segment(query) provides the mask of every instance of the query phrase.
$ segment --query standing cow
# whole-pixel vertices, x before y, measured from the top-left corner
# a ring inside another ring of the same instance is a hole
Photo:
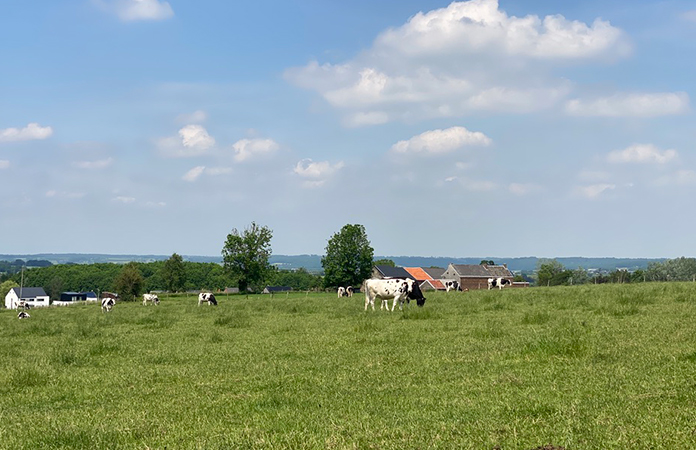
[[[408,278],[404,279],[390,278],[392,279],[369,279],[364,282],[363,287],[366,296],[365,303],[365,311],[370,304],[373,311],[375,310],[374,303],[375,299],[379,298],[382,300],[380,309],[389,309],[388,304],[388,299],[394,299],[391,310],[393,312],[398,301],[401,311],[403,308],[403,304],[413,299],[417,301],[418,306],[423,306],[426,299],[423,296],[418,284],[413,280]]]
[[[338,287],[337,292],[337,297],[340,298],[344,296],[346,291],[344,287]]]
[[[354,288],[353,290],[352,286],[347,286],[345,290],[345,295],[348,297],[352,297],[354,293]]]
[[[108,298],[102,298],[101,303],[101,308],[102,312],[110,312],[115,303],[115,299],[107,297]]]
[[[488,290],[498,286],[499,290],[500,290],[507,285],[511,285],[511,281],[505,278],[499,277],[497,278],[490,278],[487,280],[488,284]]]
[[[447,280],[443,282],[446,289],[446,292],[450,292],[448,291],[453,290],[457,291],[461,290],[460,287],[459,283],[455,280]]]
[[[209,306],[210,305],[213,306],[217,306],[217,301],[215,297],[212,293],[199,293],[198,302],[198,306],[201,306],[202,303],[207,302]]]
[[[150,302],[154,305],[159,305],[160,301],[157,295],[155,294],[143,294],[143,305],[147,305],[148,302]]]

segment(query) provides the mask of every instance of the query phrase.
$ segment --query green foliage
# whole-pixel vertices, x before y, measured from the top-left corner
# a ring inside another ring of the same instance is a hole
[[[492,260],[481,260],[479,264],[482,265],[495,265],[495,262]]]
[[[306,269],[302,268],[294,271],[278,270],[274,268],[269,279],[269,284],[279,286],[288,286],[295,290],[305,291],[310,290],[315,290],[321,287],[323,281],[321,276],[309,273]]]
[[[540,259],[537,264],[536,274],[537,272],[537,285],[542,286],[547,286],[563,284],[572,274],[567,276],[562,275],[565,269],[563,265],[554,259],[549,260],[547,259]]]
[[[8,280],[1,283],[0,284],[0,302],[3,302],[8,292],[14,287],[19,287],[19,284],[15,282],[12,280]]]
[[[369,278],[372,270],[374,250],[370,245],[364,226],[359,224],[347,224],[329,239],[326,249],[326,254],[322,259],[322,265],[324,269],[324,287],[333,287],[350,285],[359,286],[365,278]]]
[[[167,261],[165,261],[160,271],[160,276],[167,292],[179,292],[184,290],[186,282],[186,275],[182,257],[175,252]]]
[[[384,258],[385,259],[382,259],[374,260],[373,265],[377,266],[378,265],[393,267],[397,267],[394,261],[393,260]]]
[[[662,263],[656,262],[650,263],[644,275],[646,280],[653,281],[692,281],[696,280],[696,258],[691,258],[682,257],[670,260],[667,260]]]
[[[254,222],[241,233],[235,228],[228,236],[222,251],[224,266],[227,273],[237,280],[240,292],[246,292],[249,287],[257,291],[267,279],[271,269],[268,261],[271,254],[271,247],[272,231],[267,226],[260,226]]]
[[[121,271],[114,282],[114,287],[122,301],[132,301],[139,297],[142,294],[144,285],[144,280],[138,268],[137,263],[131,262],[123,266]]]

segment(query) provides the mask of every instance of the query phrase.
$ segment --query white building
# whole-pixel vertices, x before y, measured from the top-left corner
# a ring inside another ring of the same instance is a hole
[[[17,305],[21,300],[26,302],[26,304],[35,307],[49,306],[50,302],[50,298],[41,287],[13,287],[8,293],[5,298],[5,307],[9,309],[17,309]]]

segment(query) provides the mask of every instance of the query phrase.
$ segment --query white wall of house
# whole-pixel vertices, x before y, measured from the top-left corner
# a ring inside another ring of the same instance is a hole
[[[50,302],[49,296],[40,296],[36,297],[24,298],[20,299],[13,288],[8,293],[5,298],[5,307],[9,309],[17,309],[17,305],[20,300],[24,300],[28,304],[34,307],[45,307],[49,306]]]

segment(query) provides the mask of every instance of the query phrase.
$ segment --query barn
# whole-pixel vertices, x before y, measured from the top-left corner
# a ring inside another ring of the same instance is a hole
[[[410,278],[416,280],[407,270],[402,267],[394,267],[387,265],[374,265],[372,272],[372,278],[384,279],[385,278]]]
[[[49,306],[51,300],[42,287],[15,287],[10,289],[5,298],[5,307],[9,309],[17,309],[19,301],[24,301],[29,305],[33,307],[40,307]]]
[[[270,294],[282,292],[287,292],[292,291],[292,288],[288,286],[266,286],[262,292],[264,294]]]
[[[61,292],[59,300],[53,302],[52,304],[55,305],[62,306],[75,304],[81,302],[97,302],[97,296],[94,292],[88,291],[90,292]]]
[[[443,274],[444,279],[459,281],[462,290],[467,289],[471,290],[478,289],[488,289],[487,278],[504,278],[512,282],[514,276],[512,272],[508,269],[506,264],[500,265],[488,265],[484,264],[474,265],[466,265],[450,264]]]
[[[421,290],[446,290],[444,284],[439,280],[432,277],[424,268],[416,267],[405,267],[404,269],[418,282]],[[441,269],[443,273],[444,273],[444,269]]]

